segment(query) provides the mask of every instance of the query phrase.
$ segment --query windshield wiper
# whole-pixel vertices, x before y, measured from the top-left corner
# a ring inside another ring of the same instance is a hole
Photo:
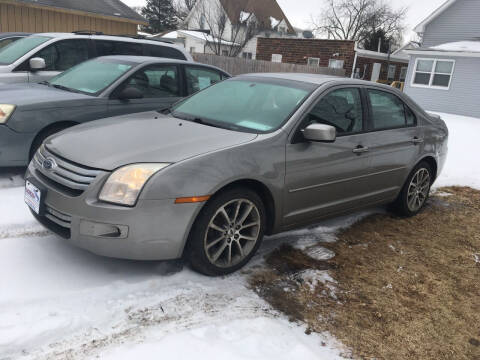
[[[45,81],[38,82],[38,84],[43,85],[50,86],[50,83],[49,82],[45,80]]]
[[[156,111],[162,114],[166,114],[165,115],[172,113],[172,106],[167,106],[169,107],[165,107],[158,110]]]
[[[76,93],[80,93],[80,91],[61,85],[55,84],[49,84],[55,88],[67,91]]]

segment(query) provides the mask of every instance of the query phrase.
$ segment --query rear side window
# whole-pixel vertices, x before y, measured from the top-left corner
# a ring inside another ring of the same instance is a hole
[[[345,88],[332,91],[321,99],[310,112],[307,116],[307,125],[315,123],[330,125],[335,127],[338,135],[356,133],[363,131],[363,111],[360,90],[356,88]]]
[[[168,58],[182,60],[186,60],[186,58],[182,52],[174,48],[160,45],[154,45],[148,44],[147,46],[146,44],[147,56]]]
[[[197,67],[185,66],[186,75],[187,91],[188,95],[195,93],[208,87],[219,82],[223,79],[221,73],[215,70],[211,69]]]
[[[396,96],[390,93],[378,90],[368,90],[368,95],[371,106],[372,112],[371,116],[374,130],[378,130],[411,126],[415,125],[416,121],[415,116],[411,110]]]
[[[143,47],[141,43],[129,42],[114,41],[102,40],[95,40],[96,47],[97,51],[97,56],[122,55],[134,55],[139,56],[143,55]]]
[[[71,40],[65,40],[59,41],[41,50],[32,57],[41,57],[45,60],[46,66],[45,70],[54,71],[64,71],[89,59],[88,41],[81,39],[73,39]]]

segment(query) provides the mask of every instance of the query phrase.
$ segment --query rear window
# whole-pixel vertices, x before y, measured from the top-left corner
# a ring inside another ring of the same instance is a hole
[[[8,45],[0,49],[0,65],[8,65],[13,63],[32,50],[51,39],[50,37],[38,36],[28,36],[30,37],[23,38]]]
[[[147,50],[147,54],[148,56],[159,57],[175,59],[182,60],[186,60],[186,58],[182,52],[174,48],[160,45],[153,45],[147,44],[149,45],[146,45]]]

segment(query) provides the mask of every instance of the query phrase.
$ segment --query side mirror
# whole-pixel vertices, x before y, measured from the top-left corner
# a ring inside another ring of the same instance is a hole
[[[336,139],[336,131],[335,127],[329,125],[319,124],[312,124],[308,126],[303,130],[302,130],[304,138],[309,141],[316,142],[334,142]]]
[[[36,71],[41,70],[46,68],[46,64],[44,59],[39,57],[35,57],[37,58],[31,58],[29,61],[30,68],[32,71]]]
[[[140,99],[144,97],[143,93],[141,91],[134,87],[126,87],[119,93],[118,98],[118,99],[123,100],[127,100]]]

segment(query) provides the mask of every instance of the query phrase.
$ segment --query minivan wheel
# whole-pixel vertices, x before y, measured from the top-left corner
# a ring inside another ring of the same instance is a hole
[[[413,170],[409,176],[399,196],[394,204],[393,204],[396,211],[401,215],[410,217],[419,213],[425,205],[428,199],[433,178],[431,167],[427,162],[420,162]]]
[[[209,276],[217,276],[229,274],[243,267],[253,256],[262,242],[266,223],[265,208],[261,199],[256,193],[246,188],[235,188],[224,192],[213,198],[208,202],[197,219],[192,229],[187,247],[187,257],[193,269]]]

